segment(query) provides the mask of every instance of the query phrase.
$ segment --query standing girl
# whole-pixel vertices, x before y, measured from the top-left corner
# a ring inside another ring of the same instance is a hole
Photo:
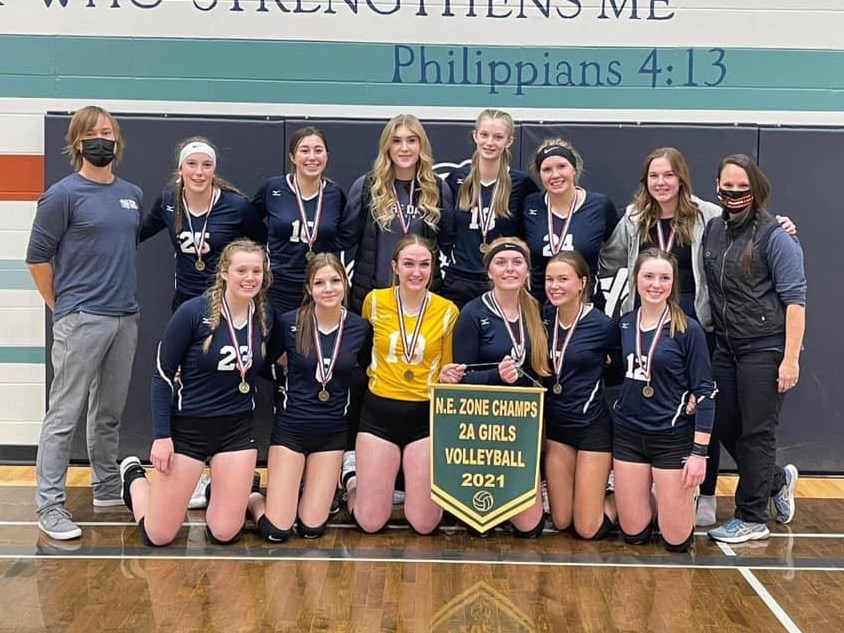
[[[437,259],[440,253],[450,255],[454,240],[453,201],[451,191],[434,173],[430,142],[419,120],[414,115],[398,115],[388,122],[381,134],[378,153],[371,172],[359,178],[350,189],[347,213],[356,219],[357,230],[353,241],[357,246],[350,304],[353,311],[360,313],[364,299],[371,289],[390,287],[393,273],[392,256],[396,245],[404,235],[419,234],[438,246]],[[435,290],[441,282],[435,257],[431,280]]]
[[[472,133],[476,148],[470,164],[452,172],[446,180],[456,197],[455,223],[456,231],[454,250],[446,270],[441,294],[461,307],[490,288],[483,261],[483,257],[497,236],[519,236],[522,230],[520,217],[525,196],[537,191],[537,187],[527,174],[510,168],[514,124],[509,114],[495,109],[486,109],[479,115]]]
[[[541,181],[545,193],[534,193],[525,199],[522,217],[525,240],[529,247],[533,264],[531,272],[531,291],[541,304],[545,303],[544,279],[545,267],[551,257],[561,251],[575,250],[583,256],[589,267],[591,288],[596,288],[599,256],[602,246],[612,233],[618,220],[616,208],[606,195],[587,191],[577,185],[583,170],[583,160],[572,144],[561,139],[546,139],[534,154],[533,166]],[[602,293],[594,292],[594,299],[598,307],[603,307],[604,302]]]
[[[268,481],[266,503],[259,493],[252,493],[249,506],[261,535],[268,540],[280,543],[288,538],[295,524],[298,534],[305,538],[317,538],[323,534],[339,476],[342,457],[346,444],[347,425],[346,420],[352,371],[359,362],[367,364],[371,346],[371,328],[367,323],[344,307],[348,284],[344,266],[334,254],[324,253],[315,256],[306,266],[306,298],[303,306],[282,316],[279,325],[274,329],[269,358],[282,354],[286,355],[286,373],[282,382],[282,394],[277,406],[268,459]]]
[[[235,238],[244,237],[259,241],[263,241],[263,227],[248,199],[232,185],[216,175],[217,152],[212,143],[203,137],[196,136],[179,143],[176,148],[177,168],[171,185],[159,196],[141,228],[140,240],[144,241],[166,228],[176,256],[175,293],[172,304],[173,310],[189,299],[202,295],[213,280],[221,250]]]
[[[538,305],[526,288],[530,271],[530,256],[525,243],[518,238],[500,237],[492,241],[484,261],[492,290],[469,302],[461,311],[455,328],[454,345],[454,365],[445,368],[443,379],[447,382],[460,382],[474,384],[525,386],[535,385],[537,379],[549,376],[547,357],[547,340]],[[538,483],[534,505],[511,519],[515,534],[527,538],[535,538],[541,534],[545,525]],[[488,365],[490,369],[465,369],[470,365]]]
[[[704,332],[698,323],[685,315],[678,302],[676,257],[664,251],[652,248],[640,253],[633,270],[641,307],[623,317],[620,322],[621,344],[626,373],[620,396],[613,406],[614,430],[613,449],[615,480],[615,495],[623,538],[628,544],[643,544],[650,541],[654,516],[652,485],[655,492],[655,508],[663,541],[667,551],[686,552],[693,544],[695,490],[705,477],[705,464],[714,416],[716,387],[712,379],[708,349]]]
[[[263,297],[270,280],[264,248],[250,240],[238,239],[223,248],[213,286],[206,295],[182,303],[168,323],[158,349],[155,373],[152,380],[152,409],[154,436],[150,457],[157,474],[149,483],[137,456],[126,457],[120,464],[124,501],[136,518],[143,543],[159,547],[170,543],[182,525],[189,500],[208,458],[215,484],[206,515],[209,536],[217,543],[234,543],[241,535],[249,491],[257,485],[253,478],[257,452],[253,431],[255,379],[264,362],[266,338],[271,325]]]
[[[612,421],[605,401],[602,385],[608,355],[617,355],[618,328],[616,323],[588,303],[589,268],[583,257],[575,251],[564,251],[553,256],[546,267],[545,289],[550,305],[545,307],[544,314],[550,348],[552,375],[547,381],[549,388],[545,398],[545,447],[544,464],[551,518],[558,531],[573,525],[578,536],[588,539],[601,539],[608,535],[616,519],[615,499],[605,493],[612,462]]]
[[[398,283],[392,287],[370,291],[363,305],[363,316],[373,327],[372,359],[368,370],[369,386],[364,397],[356,443],[356,473],[348,473],[344,463],[344,483],[349,494],[348,506],[360,528],[369,533],[377,532],[385,526],[391,514],[393,493],[396,477],[401,469],[405,483],[404,513],[411,526],[418,534],[433,534],[440,521],[443,512],[431,499],[430,410],[428,384],[436,381],[441,368],[451,362],[453,330],[458,311],[452,303],[428,290],[434,265],[435,248],[429,241],[413,233],[400,238],[394,249],[392,268]]]
[[[266,222],[267,244],[274,281],[268,292],[268,299],[278,315],[294,310],[302,303],[306,264],[317,254],[324,252],[338,253],[354,244],[354,220],[345,213],[346,197],[339,185],[323,177],[329,158],[328,144],[324,132],[309,126],[295,131],[290,140],[288,157],[292,166],[292,173],[270,178],[254,196],[253,203],[262,219]]]

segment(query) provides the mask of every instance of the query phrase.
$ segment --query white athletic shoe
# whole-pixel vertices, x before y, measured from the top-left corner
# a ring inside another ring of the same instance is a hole
[[[203,472],[191,497],[188,506],[189,509],[203,509],[207,507],[206,489],[210,482],[210,476],[205,472]]]
[[[341,471],[341,476],[340,480],[343,488],[348,492],[349,488],[349,482],[356,478],[356,455],[355,451],[346,451],[343,456]]]

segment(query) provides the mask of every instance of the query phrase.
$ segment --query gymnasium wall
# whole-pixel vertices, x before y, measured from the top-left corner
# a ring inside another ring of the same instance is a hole
[[[713,164],[727,148],[753,149],[776,178],[775,200],[800,222],[802,240],[832,254],[839,220],[834,213],[811,219],[830,209],[839,141],[835,126],[844,127],[844,3],[837,0],[89,0],[0,0],[0,401],[0,459],[31,459],[39,434],[46,398],[44,309],[23,262],[37,196],[68,168],[58,153],[64,120],[51,121],[47,112],[67,113],[92,102],[133,117],[130,143],[122,173],[142,181],[150,203],[169,171],[172,147],[177,137],[206,130],[233,153],[222,169],[250,193],[263,177],[280,169],[285,130],[302,117],[356,119],[355,125],[330,126],[334,177],[345,186],[371,159],[381,122],[402,110],[444,125],[432,127],[438,161],[458,160],[469,154],[468,122],[484,107],[503,107],[522,122],[521,141],[527,151],[555,120],[569,122],[564,131],[582,146],[588,164],[587,186],[605,190],[620,204],[629,199],[642,157],[654,144],[689,142],[697,191],[710,195]],[[825,425],[834,430],[839,415],[827,388],[837,375],[834,326],[812,329],[836,313],[827,305],[823,313],[810,308],[809,356],[813,337],[823,335],[824,361],[818,361],[810,410],[823,412]],[[833,303],[836,265],[816,264],[808,252],[813,300],[818,292]],[[170,294],[169,271],[154,268],[140,289],[146,302],[167,301],[156,293]],[[142,261],[167,268],[170,256],[161,238],[140,250]],[[808,385],[805,374],[799,391],[790,398],[786,413],[794,410]],[[819,468],[843,469],[842,460],[813,458]],[[810,456],[813,451],[786,437],[793,448]],[[152,336],[158,325],[145,319],[145,336]]]
[[[682,150],[690,163],[696,193],[712,200],[716,164],[725,155],[742,151],[756,157],[773,180],[772,209],[789,214],[798,224],[810,281],[808,329],[800,386],[786,400],[780,432],[780,457],[810,471],[844,471],[840,406],[830,395],[843,377],[837,361],[844,353],[844,343],[835,337],[834,315],[839,301],[836,291],[838,236],[844,228],[844,218],[824,212],[833,208],[834,171],[844,160],[844,131],[832,129],[776,129],[764,127],[576,124],[523,122],[518,125],[513,163],[526,170],[533,150],[545,136],[570,138],[583,154],[587,168],[582,184],[588,189],[607,193],[620,209],[629,201],[640,173],[642,158],[657,145],[673,145]],[[275,120],[124,116],[120,121],[129,145],[119,175],[143,186],[147,209],[174,167],[173,148],[179,139],[195,134],[207,135],[220,146],[219,172],[251,195],[265,179],[283,169],[282,157],[290,132],[305,124],[316,124],[328,134],[330,152],[329,175],[346,189],[365,170],[373,158],[382,121],[332,119],[320,121],[296,119]],[[147,455],[150,442],[149,385],[157,340],[169,315],[173,276],[172,251],[163,233],[139,248],[142,317],[141,337],[123,430],[121,452]],[[471,154],[470,122],[425,121],[441,174]],[[46,122],[46,181],[54,182],[69,171],[60,151],[68,119],[67,115],[49,115]],[[268,442],[271,419],[268,383],[259,405],[263,447]],[[85,460],[85,447],[81,430],[77,436],[72,457]],[[799,170],[795,168],[795,156],[801,157]]]

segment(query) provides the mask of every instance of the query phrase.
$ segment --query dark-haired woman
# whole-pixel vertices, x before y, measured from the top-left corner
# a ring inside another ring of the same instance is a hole
[[[618,220],[616,208],[606,195],[586,190],[578,185],[583,169],[583,159],[571,143],[561,139],[545,139],[535,153],[532,164],[541,181],[544,191],[530,195],[525,199],[522,217],[524,225],[524,238],[529,246],[532,261],[531,280],[531,291],[542,306],[545,302],[544,275],[548,259],[562,251],[575,250],[583,256],[590,268],[590,289],[596,288],[599,256],[602,246],[612,233]],[[593,292],[593,298],[597,307],[602,308],[604,304],[603,293]]]
[[[440,378],[445,382],[460,382],[472,384],[530,386],[549,375],[547,357],[547,339],[538,304],[526,289],[530,272],[530,256],[526,244],[518,238],[500,237],[492,241],[484,259],[491,290],[466,304],[462,310],[455,326],[453,364],[445,367]],[[537,482],[536,502],[531,507],[512,518],[510,522],[516,535],[525,538],[535,538],[541,535],[544,525],[544,516]],[[466,366],[479,364],[488,365],[490,369],[476,369]]]
[[[271,177],[256,193],[252,201],[260,216],[266,224],[268,249],[274,284],[268,290],[268,300],[278,315],[294,310],[302,303],[306,264],[318,253],[329,252],[337,254],[353,245],[355,240],[355,220],[345,212],[346,198],[340,186],[324,177],[329,157],[328,143],[323,132],[311,126],[296,130],[290,140],[288,157],[292,166],[292,173]]]
[[[513,120],[509,114],[495,109],[486,109],[478,116],[472,133],[476,148],[469,165],[458,168],[449,175],[447,182],[455,195],[455,242],[452,256],[445,270],[441,294],[461,308],[469,301],[480,296],[490,288],[483,261],[483,257],[493,240],[500,236],[520,236],[522,231],[521,220],[522,205],[526,196],[537,191],[537,187],[528,175],[510,167],[514,128]]]
[[[208,288],[217,268],[217,263],[222,249],[235,238],[244,237],[263,242],[263,227],[248,199],[232,185],[221,178],[216,173],[218,158],[216,149],[208,139],[196,136],[181,142],[176,149],[177,167],[172,183],[156,200],[150,213],[145,219],[140,232],[141,242],[166,229],[176,255],[175,292],[172,304],[173,311],[185,301],[203,294]]]
[[[768,538],[768,504],[773,497],[777,523],[790,523],[795,513],[794,490],[798,476],[797,468],[790,464],[783,468],[776,465],[776,428],[784,394],[798,384],[799,360],[805,326],[806,281],[801,247],[765,210],[771,186],[755,162],[746,155],[731,155],[721,162],[716,183],[718,196],[723,209],[721,217],[711,220],[704,235],[704,266],[708,280],[716,340],[713,367],[719,390],[717,398],[716,427],[719,439],[736,462],[739,474],[734,517],[708,534],[714,539],[729,543]]]
[[[270,359],[279,354],[286,355],[286,371],[283,378],[280,399],[276,406],[275,421],[268,458],[268,482],[266,500],[257,492],[250,495],[250,510],[263,537],[271,542],[281,542],[287,539],[294,528],[302,538],[319,538],[324,532],[338,479],[347,433],[346,416],[352,372],[361,359],[367,365],[371,346],[371,326],[344,307],[348,286],[346,272],[340,260],[330,252],[315,255],[306,268],[306,298],[303,306],[282,316],[273,333],[269,355]]]
[[[143,543],[152,546],[169,545],[182,525],[191,495],[209,458],[215,488],[205,516],[209,535],[214,542],[225,544],[236,542],[242,533],[249,492],[261,482],[254,479],[257,450],[253,430],[255,379],[264,364],[265,344],[273,322],[263,298],[270,279],[263,246],[241,238],[223,248],[213,283],[207,294],[184,302],[176,311],[168,323],[158,349],[151,390],[154,437],[150,457],[156,476],[149,482],[137,456],[126,457],[120,464],[124,502],[136,518]]]
[[[652,248],[640,253],[633,270],[641,306],[620,319],[621,346],[626,371],[621,393],[612,410],[614,422],[613,463],[615,478],[615,496],[623,539],[630,544],[641,545],[650,541],[654,516],[652,489],[655,496],[656,515],[665,548],[673,552],[685,552],[693,546],[694,500],[697,487],[704,479],[706,458],[713,423],[715,387],[712,377],[708,347],[703,330],[697,322],[687,317],[678,303],[677,258],[663,250]]]
[[[544,465],[551,519],[558,531],[572,527],[581,538],[598,540],[607,536],[615,523],[616,513],[614,498],[605,493],[612,462],[612,422],[603,391],[603,379],[608,356],[617,357],[618,329],[616,322],[588,303],[589,269],[584,258],[575,251],[563,251],[553,256],[546,267],[545,289],[550,305],[544,308],[544,320],[548,334],[552,375],[545,381],[549,388],[545,398],[545,434]]]
[[[631,272],[640,251],[654,246],[670,252],[677,258],[678,266],[679,302],[685,313],[699,322],[709,335],[708,340],[712,349],[712,323],[708,286],[703,263],[702,236],[707,222],[721,214],[721,207],[692,195],[691,177],[685,158],[676,148],[664,147],[653,150],[645,159],[637,193],[602,250],[599,265],[599,277],[614,277],[622,267]],[[697,506],[696,526],[706,526],[714,524],[716,520],[716,503],[715,494],[720,457],[720,443],[714,440],[710,445],[707,466],[707,476],[702,485]],[[621,315],[636,308],[635,279],[628,274],[628,293],[622,294]],[[777,218],[790,234],[795,232],[795,226],[785,217]]]

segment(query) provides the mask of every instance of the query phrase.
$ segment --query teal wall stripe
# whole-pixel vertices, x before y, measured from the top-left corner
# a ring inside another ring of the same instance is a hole
[[[800,49],[698,48],[578,47],[463,46],[346,42],[2,35],[0,39],[0,97],[263,102],[358,105],[646,109],[663,109],[844,111],[844,51]]]
[[[25,364],[45,364],[45,347],[41,347],[0,347],[0,363]]]

